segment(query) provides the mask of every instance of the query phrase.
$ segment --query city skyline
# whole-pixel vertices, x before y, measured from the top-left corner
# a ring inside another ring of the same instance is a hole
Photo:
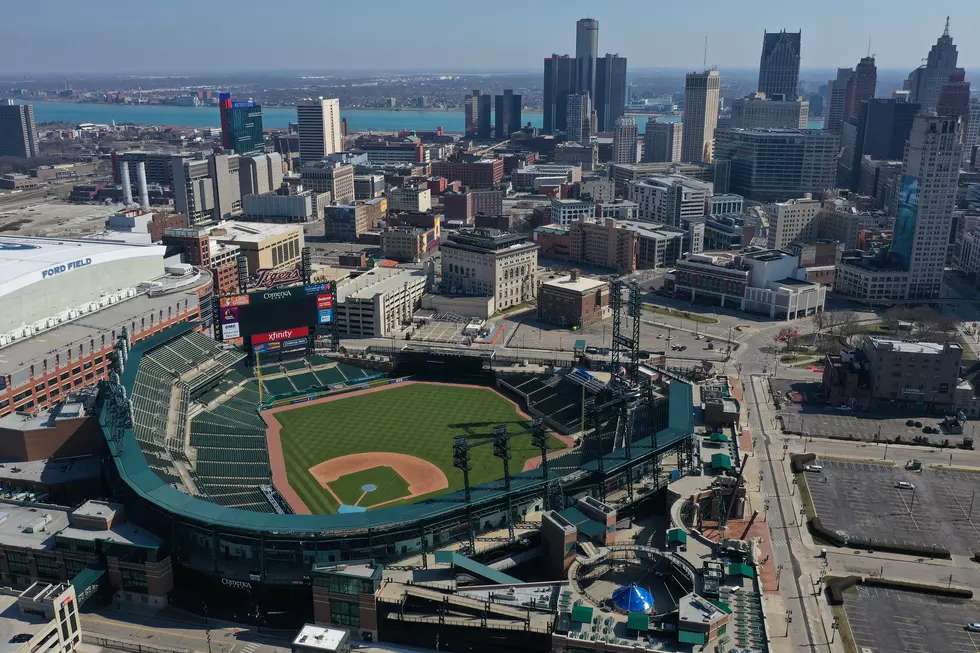
[[[868,42],[881,70],[914,69],[942,31],[946,14],[951,15],[951,33],[960,50],[961,67],[980,66],[980,43],[968,36],[980,32],[980,16],[967,0],[951,0],[926,17],[919,16],[913,31],[904,16],[918,15],[912,0],[866,3],[859,8],[837,0],[816,16],[753,2],[736,7],[713,1],[704,8],[716,21],[691,21],[682,6],[666,6],[649,15],[650,21],[669,22],[673,27],[650,40],[647,21],[636,19],[648,14],[650,8],[637,2],[625,2],[599,9],[587,2],[529,5],[506,0],[491,7],[475,6],[467,10],[467,23],[492,26],[510,8],[522,19],[506,24],[508,48],[495,38],[482,39],[465,29],[444,31],[430,41],[417,39],[418,29],[404,29],[435,14],[427,10],[416,17],[403,15],[400,5],[384,0],[379,1],[372,25],[387,31],[368,49],[363,48],[364,35],[356,28],[360,19],[353,7],[313,5],[302,10],[305,19],[292,25],[297,33],[288,57],[270,57],[267,50],[228,47],[234,40],[215,34],[210,23],[188,20],[198,8],[186,0],[175,0],[164,14],[143,15],[130,3],[107,0],[96,13],[78,15],[73,5],[61,0],[53,0],[47,15],[57,15],[60,8],[73,13],[72,21],[52,21],[39,31],[24,29],[36,20],[29,4],[6,7],[0,39],[0,76],[71,74],[172,74],[303,71],[445,71],[450,63],[453,72],[535,70],[542,57],[552,53],[576,55],[575,32],[569,28],[584,16],[597,19],[601,28],[600,56],[607,52],[630,58],[630,69],[702,69],[707,36],[707,66],[735,70],[758,68],[762,33],[802,30],[801,70],[837,68],[868,54]],[[228,33],[260,38],[241,23],[265,6],[250,0],[237,3],[235,12],[222,12]],[[185,48],[170,48],[163,57],[159,48],[146,48],[147,42],[180,34]],[[834,5],[848,12],[848,22],[834,21]],[[334,22],[349,28],[324,32],[323,27]],[[451,5],[441,1],[428,3],[434,11]],[[315,31],[330,38],[313,38]]]

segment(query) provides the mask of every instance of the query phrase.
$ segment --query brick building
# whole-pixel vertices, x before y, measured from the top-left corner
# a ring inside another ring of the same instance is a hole
[[[538,316],[540,320],[565,327],[583,328],[601,321],[610,315],[609,300],[610,293],[608,284],[603,281],[581,277],[580,270],[574,268],[569,275],[542,283],[538,290]]]
[[[486,159],[478,161],[469,162],[455,161],[434,161],[431,166],[431,174],[444,177],[450,181],[460,181],[466,186],[474,188],[492,188],[502,181],[504,174],[504,162],[499,159]]]

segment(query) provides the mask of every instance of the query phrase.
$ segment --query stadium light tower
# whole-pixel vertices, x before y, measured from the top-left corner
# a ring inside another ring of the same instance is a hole
[[[453,466],[462,471],[464,483],[464,493],[466,504],[466,516],[468,540],[471,552],[475,552],[475,534],[472,525],[471,489],[469,479],[469,473],[472,468],[471,462],[470,445],[467,440],[467,437],[462,435],[453,437]]]

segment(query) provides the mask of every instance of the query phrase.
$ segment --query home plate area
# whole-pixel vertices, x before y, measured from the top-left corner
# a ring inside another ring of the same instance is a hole
[[[433,464],[415,457],[387,452],[373,452],[345,456],[320,463],[309,471],[325,489],[331,493],[340,506],[338,512],[342,514],[360,512],[383,505],[429,493],[448,487],[448,481],[442,471]]]

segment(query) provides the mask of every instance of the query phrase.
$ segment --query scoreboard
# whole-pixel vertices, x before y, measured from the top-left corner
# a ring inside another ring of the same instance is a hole
[[[251,337],[257,334],[267,334],[295,329],[332,324],[334,320],[335,302],[335,286],[327,282],[282,288],[277,288],[219,298],[219,318],[223,340]]]

